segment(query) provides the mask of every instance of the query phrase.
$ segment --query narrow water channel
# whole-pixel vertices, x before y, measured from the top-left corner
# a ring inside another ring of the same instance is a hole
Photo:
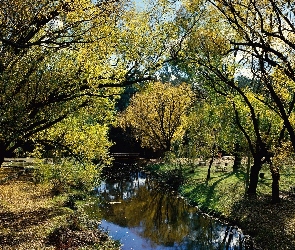
[[[157,183],[151,176],[139,171],[135,171],[127,173],[121,173],[118,171],[111,175],[107,175],[102,183],[97,189],[100,200],[98,207],[100,211],[102,224],[100,226],[103,230],[107,231],[112,238],[121,242],[123,250],[138,250],[142,249],[153,250],[169,250],[226,249],[245,249],[243,242],[244,236],[238,228],[223,224],[218,221],[199,212],[196,207],[191,206],[174,192],[170,190],[166,190]]]

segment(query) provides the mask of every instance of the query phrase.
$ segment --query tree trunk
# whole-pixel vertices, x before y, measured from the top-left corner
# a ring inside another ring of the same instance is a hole
[[[262,166],[260,158],[254,158],[254,163],[251,167],[250,174],[249,184],[247,192],[247,194],[252,195],[256,195],[256,191],[258,183],[259,177],[259,171],[260,171]]]
[[[2,151],[0,153],[0,169],[4,161],[4,155]]]
[[[215,152],[216,145],[214,144],[212,148],[212,153],[211,158],[208,169],[207,177],[207,181],[209,181],[210,177],[211,168],[214,160]]]
[[[240,149],[240,145],[237,143],[235,146],[234,154],[235,160],[234,158],[233,171],[235,172],[241,167],[241,163],[242,159]]]
[[[272,182],[272,203],[278,203],[280,202],[279,191],[279,183],[280,177],[279,168],[271,166]]]
[[[5,150],[5,146],[0,143],[0,166],[1,168],[3,161],[4,163]]]
[[[214,155],[212,155],[211,160],[210,160],[207,174],[207,181],[209,181],[210,177],[211,168],[214,160]]]
[[[248,156],[247,167],[247,169],[245,181],[245,193],[247,193],[247,189],[249,186],[249,176],[251,164],[250,156]]]
[[[233,171],[236,172],[241,166],[241,164],[242,158],[240,154],[233,155],[235,156],[233,167]]]

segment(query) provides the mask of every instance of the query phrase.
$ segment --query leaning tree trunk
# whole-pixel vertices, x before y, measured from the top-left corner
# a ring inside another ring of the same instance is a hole
[[[255,156],[253,165],[251,166],[250,175],[248,190],[247,189],[247,194],[252,195],[256,195],[256,193],[259,177],[259,171],[261,170],[262,166],[261,160],[260,157],[256,157]]]
[[[280,176],[279,169],[278,167],[274,167],[271,163],[270,165],[270,169],[272,176],[272,203],[278,203],[280,202],[279,191],[279,186]]]

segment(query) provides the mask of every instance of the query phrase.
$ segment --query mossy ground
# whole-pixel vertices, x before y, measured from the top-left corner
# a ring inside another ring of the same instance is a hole
[[[190,166],[175,164],[154,164],[149,170],[164,173],[174,168],[181,168],[183,172],[184,182],[179,188],[179,192],[193,204],[199,206],[201,210],[205,212],[241,227],[244,233],[249,235],[253,238],[256,248],[266,250],[295,249],[295,198],[289,192],[290,186],[295,185],[295,170],[291,168],[282,169],[281,174],[280,186],[281,190],[281,202],[278,204],[271,204],[271,175],[267,169],[262,169],[265,173],[265,177],[259,180],[258,187],[258,192],[256,197],[249,197],[245,194],[247,179],[247,173],[246,166],[242,167],[239,171],[233,172],[230,165],[226,171],[216,171],[216,167],[212,167],[210,180],[206,181],[208,166]]]
[[[110,240],[107,235],[101,232],[94,227],[91,228],[87,223],[87,218],[83,211],[82,205],[78,205],[77,211],[66,206],[70,194],[64,194],[56,196],[52,195],[52,187],[48,184],[35,184],[31,181],[30,177],[22,172],[21,175],[18,169],[3,167],[0,171],[0,249],[26,249],[111,249],[119,249],[118,244]]]

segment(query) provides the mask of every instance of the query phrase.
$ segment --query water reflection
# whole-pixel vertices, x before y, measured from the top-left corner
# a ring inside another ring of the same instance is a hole
[[[243,237],[237,228],[224,225],[208,217],[198,213],[197,208],[190,206],[182,199],[172,192],[162,188],[150,177],[141,172],[136,172],[129,175],[116,178],[108,178],[97,188],[102,200],[99,205],[103,220],[102,221],[101,227],[109,231],[109,234],[116,239],[119,239],[124,245],[121,249],[184,249],[188,250],[193,249],[243,249]]]

